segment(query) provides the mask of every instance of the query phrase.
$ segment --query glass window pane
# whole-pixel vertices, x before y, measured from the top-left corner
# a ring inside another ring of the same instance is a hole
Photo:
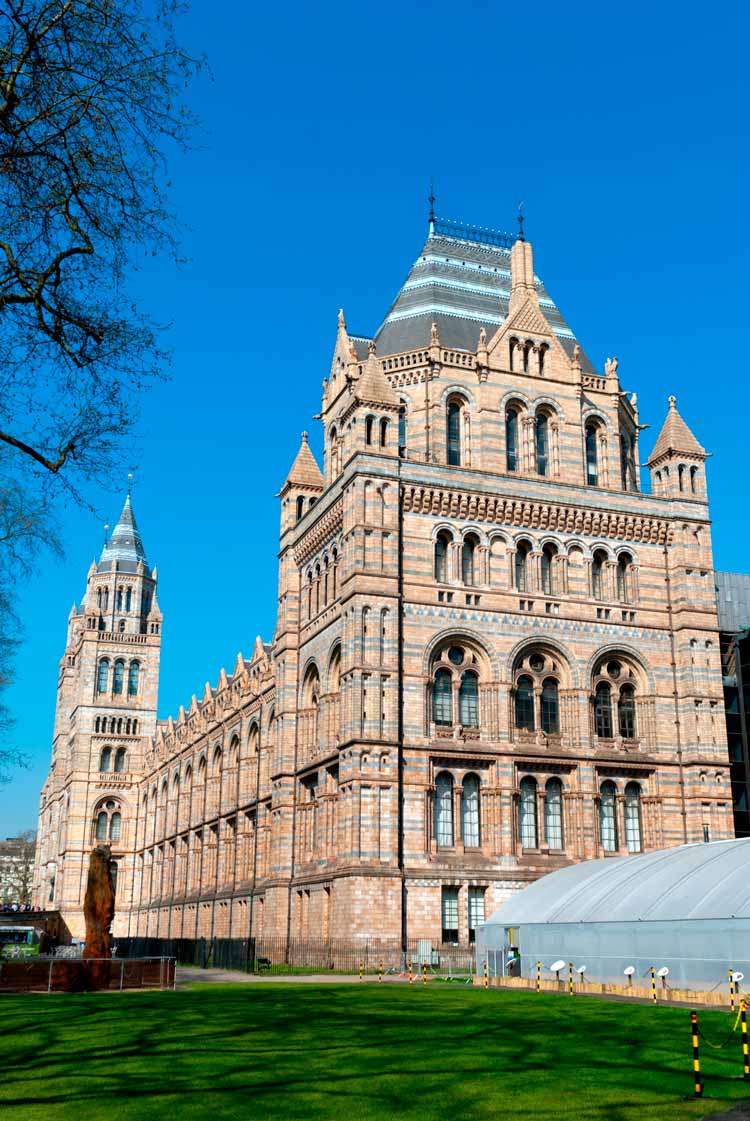
[[[547,416],[541,415],[536,418],[536,455],[537,473],[541,475],[546,476],[548,472],[548,421]]]
[[[636,783],[629,783],[626,788],[625,795],[625,828],[626,844],[629,852],[634,853],[640,852],[642,848],[641,839],[640,808],[640,786]]]
[[[128,695],[133,696],[138,693],[139,675],[139,664],[136,662],[132,662],[129,668],[128,683]]]
[[[586,426],[585,437],[587,479],[588,485],[597,485],[598,479],[597,446],[597,435],[595,427],[592,425]]]
[[[621,687],[618,705],[618,712],[619,734],[625,739],[636,739],[636,727],[635,696],[633,686],[625,685]]]
[[[506,416],[506,462],[507,470],[514,472],[518,470],[518,461],[517,450],[518,414],[515,409],[508,409]]]
[[[600,836],[602,848],[607,852],[617,852],[616,801],[616,788],[612,782],[604,782],[601,787],[600,796]]]
[[[458,942],[459,923],[458,918],[458,888],[444,887],[442,891],[441,905],[442,915],[442,942],[447,943],[454,943]]]
[[[448,404],[447,415],[447,456],[449,465],[460,465],[461,460],[460,449],[461,407],[458,403],[452,402]]]
[[[106,812],[102,811],[97,815],[96,832],[96,840],[106,840],[107,838],[108,817]]]
[[[595,725],[597,738],[612,739],[612,719],[611,690],[609,684],[601,683],[596,687],[595,702]]]
[[[435,829],[437,844],[442,847],[453,847],[453,783],[450,774],[443,772],[436,778],[435,809]]]
[[[119,812],[115,812],[112,816],[110,824],[110,839],[116,841],[120,839],[121,833],[121,816]]]
[[[465,672],[461,678],[459,693],[459,723],[465,727],[478,727],[478,687],[477,676],[471,672]]]
[[[555,850],[562,850],[563,846],[562,821],[562,787],[560,781],[556,779],[549,779],[546,785],[545,794],[545,841],[549,848]]]
[[[534,700],[532,679],[524,674],[517,680],[515,695],[515,724],[518,729],[533,731],[535,726],[534,715]]]
[[[439,669],[436,674],[433,685],[433,702],[432,706],[433,712],[432,718],[436,725],[449,726],[453,724],[453,712],[452,679],[450,672],[446,669]]]
[[[121,694],[123,690],[124,676],[124,662],[121,660],[117,660],[114,665],[113,686],[113,694]]]
[[[107,689],[109,664],[105,658],[99,661],[97,684],[97,693],[105,693]]]
[[[476,929],[485,922],[485,889],[480,887],[470,887],[468,897],[468,915],[469,937],[469,942],[474,944]]]
[[[559,734],[559,716],[558,685],[554,679],[548,678],[543,683],[541,699],[541,723],[542,729],[546,734]]]
[[[462,838],[465,847],[479,848],[480,842],[479,791],[479,778],[475,775],[469,775],[464,779],[462,791]]]
[[[537,848],[536,799],[536,782],[531,778],[527,777],[522,780],[520,784],[519,815],[519,830],[521,846],[528,849]]]

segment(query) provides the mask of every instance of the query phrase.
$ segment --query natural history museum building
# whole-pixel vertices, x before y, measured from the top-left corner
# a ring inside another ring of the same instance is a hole
[[[41,799],[35,902],[60,909],[73,934],[80,934],[88,854],[97,840],[110,842],[117,865],[117,935],[379,939],[399,948],[409,939],[469,944],[478,925],[513,891],[568,862],[733,836],[732,815],[704,451],[670,400],[665,422],[647,461],[652,492],[640,490],[640,420],[635,394],[622,388],[615,358],[596,371],[534,270],[530,242],[432,218],[427,239],[374,339],[351,335],[341,312],[321,409],[325,458],[320,469],[305,435],[280,494],[278,613],[276,631],[166,722],[156,719],[162,616],[130,498],[68,621],[67,643],[60,665],[52,761]]]

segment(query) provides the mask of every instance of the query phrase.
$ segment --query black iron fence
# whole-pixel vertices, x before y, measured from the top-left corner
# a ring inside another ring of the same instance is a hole
[[[112,951],[119,957],[138,957],[154,955],[176,958],[179,964],[204,968],[222,968],[257,973],[314,973],[375,974],[382,968],[384,974],[407,974],[410,966],[414,975],[426,970],[432,975],[468,978],[475,970],[475,946],[435,945],[424,939],[408,942],[406,952],[390,943],[371,940],[361,943],[343,940],[322,941],[276,938],[238,939],[220,938],[170,939],[152,937],[116,938]]]

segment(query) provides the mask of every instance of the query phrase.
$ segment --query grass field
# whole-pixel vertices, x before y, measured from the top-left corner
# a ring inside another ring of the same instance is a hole
[[[175,992],[0,997],[0,1099],[3,1121],[118,1121],[260,1119],[291,1121],[324,1118],[364,1121],[393,1118],[403,1121],[495,1121],[558,1118],[564,1121],[665,1121],[702,1117],[750,1095],[750,1084],[742,1082],[739,1033],[719,1052],[704,1046],[707,1101],[682,1101],[692,1090],[689,1011],[552,995],[490,991],[434,983],[427,989],[388,985],[287,984],[200,986]],[[726,1037],[734,1022],[726,1012],[700,1012],[701,1029],[717,1043]]]

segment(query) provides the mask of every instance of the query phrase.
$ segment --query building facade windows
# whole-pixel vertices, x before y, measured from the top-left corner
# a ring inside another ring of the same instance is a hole
[[[519,469],[519,456],[518,451],[519,443],[518,439],[519,419],[519,411],[514,407],[509,407],[506,411],[505,431],[506,437],[506,467],[509,472],[517,472]]]
[[[435,797],[435,835],[438,847],[454,847],[453,799],[453,778],[448,772],[441,772],[436,776]]]
[[[485,890],[483,887],[469,886],[468,891],[468,938],[470,944],[474,944],[476,940],[476,929],[485,923]]]
[[[626,845],[629,853],[638,853],[642,851],[641,830],[641,788],[637,782],[629,782],[625,788],[624,818],[625,824],[625,835]]]
[[[442,929],[442,944],[458,944],[459,938],[459,889],[452,887],[443,887],[441,893]]]
[[[461,806],[462,826],[462,839],[465,848],[480,848],[480,785],[478,775],[470,774],[464,777],[462,788]]]
[[[545,787],[544,810],[545,843],[551,851],[563,851],[562,782],[554,777],[547,780]]]
[[[616,816],[616,788],[614,782],[607,780],[600,785],[599,811],[600,833],[600,843],[604,852],[616,852],[618,848],[617,823]]]
[[[521,780],[519,790],[519,838],[522,849],[536,849],[538,845],[537,822],[537,783],[532,777],[526,776]]]
[[[585,445],[586,479],[587,484],[593,486],[597,486],[599,481],[598,446],[598,427],[593,423],[588,423],[585,428]]]

